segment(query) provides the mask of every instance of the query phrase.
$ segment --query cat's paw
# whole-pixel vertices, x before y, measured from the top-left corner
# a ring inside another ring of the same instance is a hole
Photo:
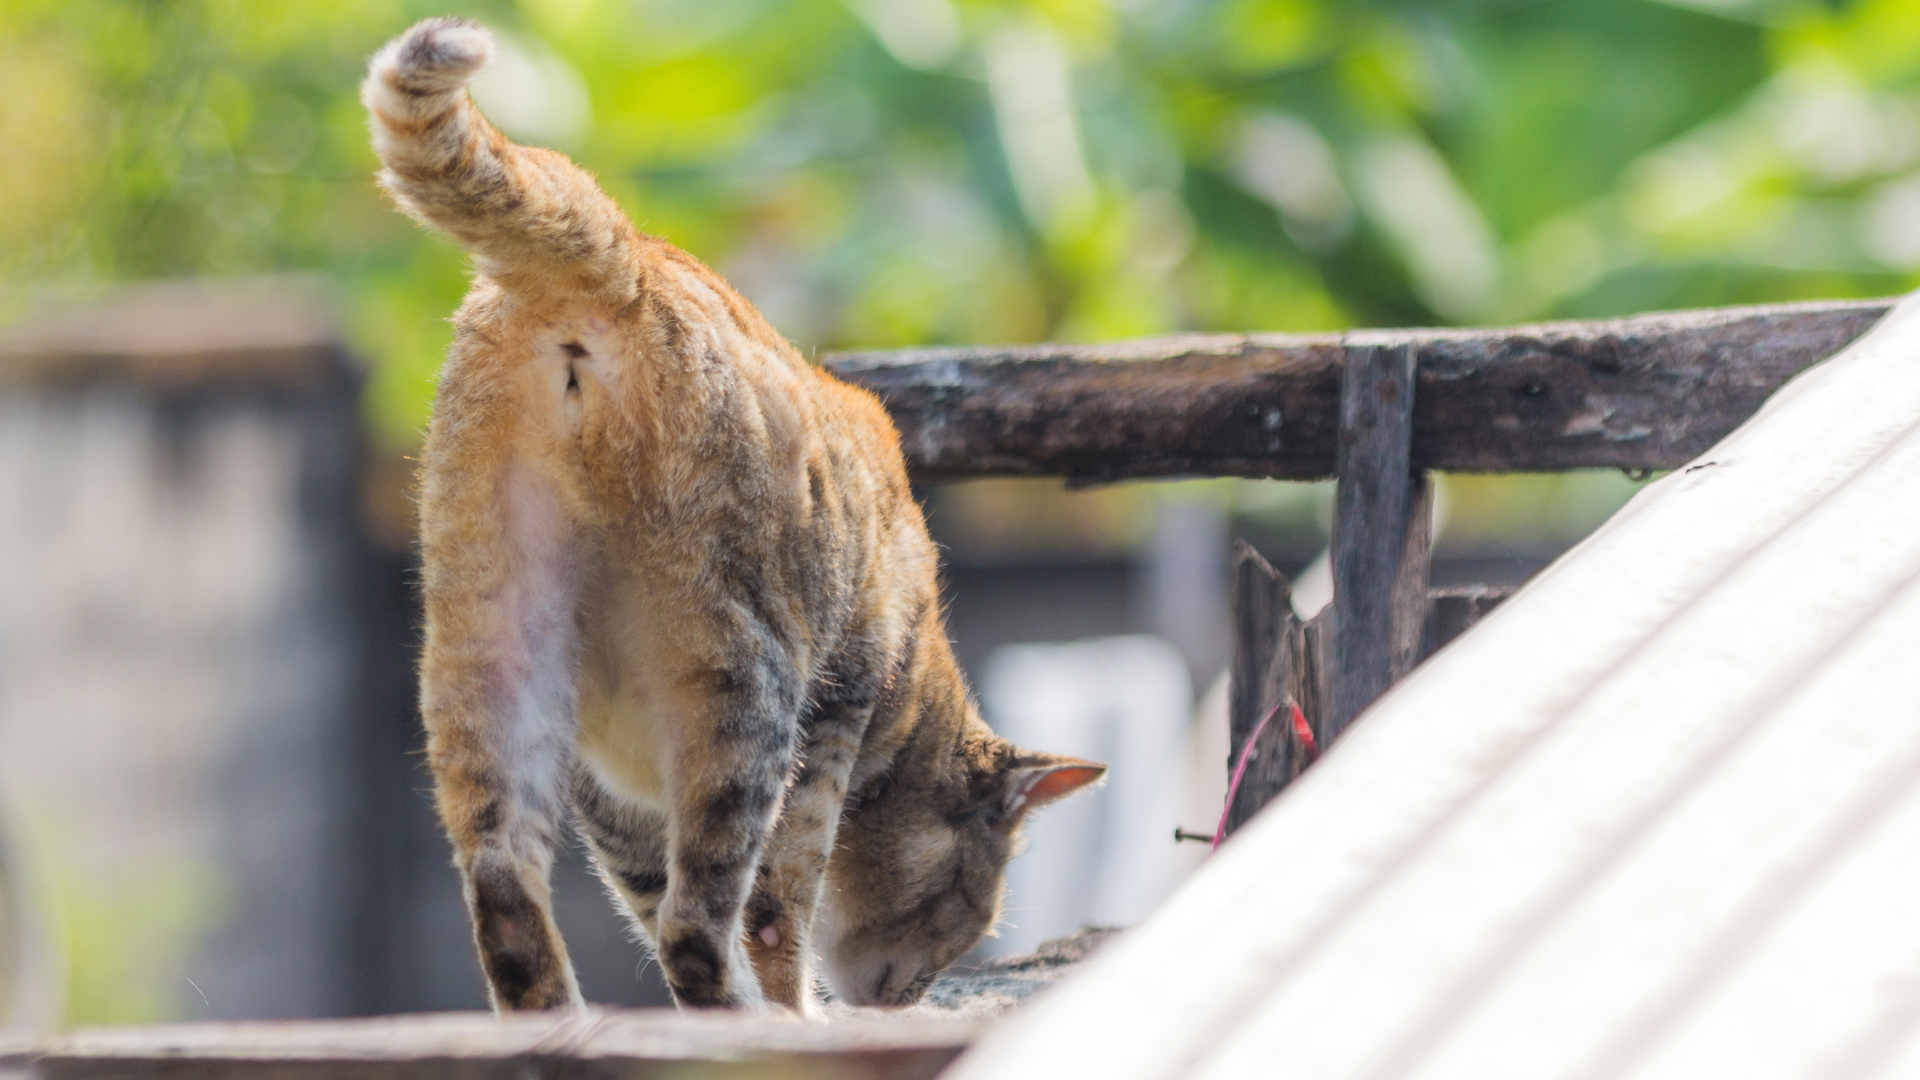
[[[452,17],[437,17],[421,21],[377,52],[370,65],[368,84],[370,94],[378,87],[395,95],[426,96],[459,89],[494,58],[495,46],[492,34],[474,22]]]

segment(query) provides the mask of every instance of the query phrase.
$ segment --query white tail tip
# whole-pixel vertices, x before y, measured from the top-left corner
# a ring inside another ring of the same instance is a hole
[[[496,55],[492,34],[476,23],[452,17],[439,17],[423,20],[376,52],[370,64],[367,88],[370,98],[383,91],[398,96],[427,96],[460,89]]]

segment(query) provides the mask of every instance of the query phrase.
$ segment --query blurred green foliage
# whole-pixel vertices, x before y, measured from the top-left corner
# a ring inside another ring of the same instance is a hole
[[[122,868],[107,881],[65,863],[60,863],[53,905],[61,932],[60,944],[66,964],[66,993],[60,1017],[66,1026],[147,1023],[207,1015],[196,1006],[212,1007],[185,971],[200,937],[222,923],[227,913],[217,868],[184,863]]]
[[[356,346],[376,363],[369,419],[397,447],[415,440],[465,273],[463,257],[381,204],[355,90],[365,55],[416,18],[453,10],[501,31],[506,53],[475,93],[510,135],[572,152],[636,218],[729,274],[801,347],[1125,336],[1175,330],[1288,330],[1605,315],[1672,306],[1897,292],[1920,266],[1920,3],[1609,0],[1330,3],[1316,0],[388,0],[7,0],[0,13],[0,275],[11,295],[118,278],[318,270],[337,283]]]
[[[231,913],[231,889],[219,867],[195,858],[145,855],[131,857],[111,840],[103,847],[112,854],[103,858],[98,836],[35,812],[8,820],[21,830],[9,837],[22,861],[6,867],[28,902],[26,934],[44,934],[59,956],[54,976],[31,989],[56,997],[52,1019],[63,1027],[103,1024],[148,1023],[203,1015],[211,1006],[186,972],[202,936],[223,924]],[[19,922],[0,923],[19,931]]]

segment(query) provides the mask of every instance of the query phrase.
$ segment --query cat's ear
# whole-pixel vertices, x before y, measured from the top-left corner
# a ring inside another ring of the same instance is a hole
[[[1005,816],[1016,819],[1031,810],[1064,797],[1100,780],[1106,773],[1106,765],[1059,755],[1030,753],[1021,755],[1009,764],[1004,774],[1002,810]]]

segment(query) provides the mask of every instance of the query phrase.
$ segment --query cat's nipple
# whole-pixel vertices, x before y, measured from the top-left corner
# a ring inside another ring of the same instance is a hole
[[[777,947],[780,941],[780,935],[775,925],[769,924],[758,931],[758,937],[768,948]]]

